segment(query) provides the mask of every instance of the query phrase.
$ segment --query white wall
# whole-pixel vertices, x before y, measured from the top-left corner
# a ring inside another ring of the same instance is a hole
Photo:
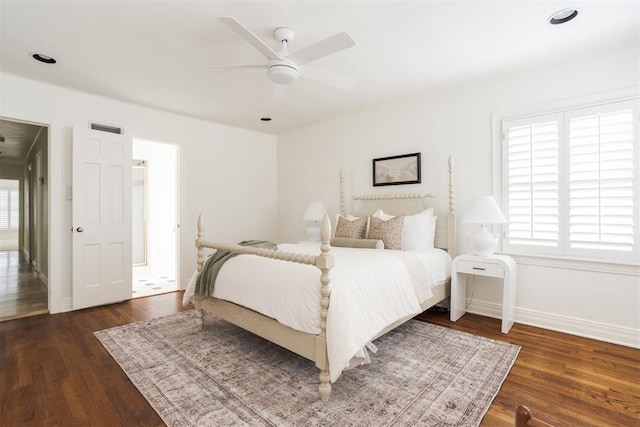
[[[29,212],[27,216],[30,220],[30,224],[26,226],[25,240],[30,240],[28,246],[31,260],[35,262],[35,266],[42,281],[48,286],[49,267],[50,263],[49,254],[49,243],[48,239],[49,231],[48,212],[47,207],[49,203],[50,191],[48,156],[48,129],[44,128],[38,135],[26,159],[24,172],[25,182],[29,182],[30,189]],[[28,170],[28,165],[32,165],[32,174]],[[30,173],[34,180],[29,181]],[[40,164],[40,170],[37,169]]]
[[[440,88],[391,104],[281,135],[278,139],[278,235],[279,241],[296,241],[305,239],[305,225],[301,218],[309,201],[323,201],[331,214],[339,211],[339,169],[345,168],[349,190],[354,194],[392,192],[436,192],[436,211],[447,211],[447,157],[452,153],[456,161],[456,189],[458,212],[463,214],[472,196],[491,194],[494,187],[492,160],[492,114],[511,111],[521,111],[555,103],[580,102],[575,98],[606,99],[619,93],[638,93],[639,60],[636,45],[614,49],[547,67],[531,67],[524,73],[503,76],[467,84]],[[584,271],[584,264],[574,268],[541,266],[531,261],[521,261],[518,279],[517,320],[523,322],[640,347],[640,290],[637,267],[613,268],[617,273]],[[422,184],[374,189],[371,184],[371,158],[422,152]],[[468,296],[475,296],[469,310],[489,315],[500,313],[501,293],[499,283],[491,279],[477,279],[474,286],[468,286]],[[465,251],[464,227],[461,231],[459,245],[461,253]]]
[[[180,146],[180,279],[181,285],[185,285],[195,267],[195,250],[196,216],[200,211],[204,214],[208,238],[231,242],[247,239],[274,239],[276,234],[276,140],[274,136],[190,118],[43,83],[6,73],[0,73],[0,91],[2,98],[0,105],[0,117],[26,120],[51,125],[49,158],[50,184],[50,249],[49,283],[52,287],[50,298],[50,311],[57,312],[71,309],[71,201],[65,200],[65,187],[71,185],[71,143],[73,126],[87,127],[89,121],[123,126],[126,134],[136,138],[158,141],[170,141]]]

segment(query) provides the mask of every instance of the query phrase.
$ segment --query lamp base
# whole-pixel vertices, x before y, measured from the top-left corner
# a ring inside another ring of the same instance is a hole
[[[308,240],[314,242],[320,242],[321,238],[321,229],[319,224],[316,220],[313,224],[307,226],[307,228]]]
[[[483,224],[480,229],[468,234],[468,242],[469,248],[474,255],[486,257],[493,255],[498,244],[498,240],[497,237],[488,232],[488,231]]]

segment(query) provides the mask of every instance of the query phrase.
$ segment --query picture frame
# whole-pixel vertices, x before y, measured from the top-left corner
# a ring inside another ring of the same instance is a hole
[[[421,183],[421,153],[412,153],[408,154],[379,158],[373,159],[373,186],[381,186],[410,184],[417,184]]]

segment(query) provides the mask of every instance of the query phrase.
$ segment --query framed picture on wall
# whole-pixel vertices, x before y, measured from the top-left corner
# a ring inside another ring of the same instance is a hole
[[[421,153],[408,154],[381,158],[373,159],[373,186],[381,186],[407,184],[414,184],[421,183]]]

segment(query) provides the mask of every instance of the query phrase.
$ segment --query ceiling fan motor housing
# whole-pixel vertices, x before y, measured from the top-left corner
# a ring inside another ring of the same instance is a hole
[[[285,58],[284,60],[270,60],[267,71],[269,79],[274,83],[283,85],[287,85],[291,84],[297,80],[299,73],[297,66],[294,62]]]
[[[302,66],[304,66],[303,77],[311,79],[337,87],[347,89],[353,85],[353,81],[345,77],[315,69],[306,65],[311,62],[356,45],[348,33],[342,32],[311,45],[293,54],[290,60],[287,48],[288,43],[292,41],[295,35],[294,31],[288,27],[279,27],[275,29],[273,36],[277,42],[281,44],[281,51],[277,52],[270,47],[235,18],[222,16],[218,19],[255,48],[269,61],[267,65],[267,75],[270,81],[283,86],[292,84],[298,79],[300,70],[294,59]],[[266,68],[261,64],[247,64],[243,65],[230,66],[233,68]],[[220,66],[224,68],[229,68],[229,66]]]

